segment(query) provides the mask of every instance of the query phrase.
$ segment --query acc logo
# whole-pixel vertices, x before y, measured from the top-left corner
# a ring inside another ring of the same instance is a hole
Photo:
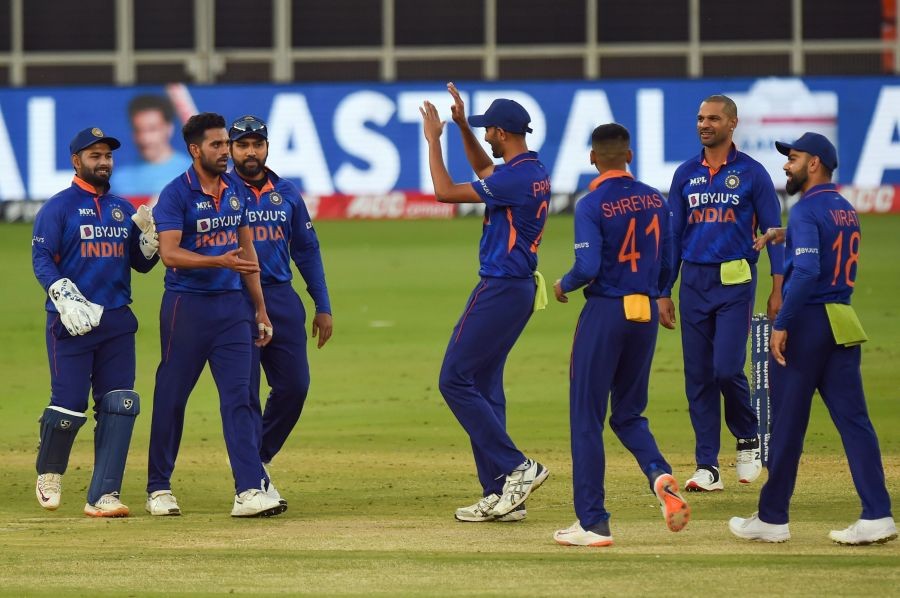
[[[270,201],[272,205],[280,205],[283,203],[283,199],[280,194],[276,192],[272,192],[269,197]]]
[[[133,399],[126,399],[123,401],[123,405],[125,409],[129,409],[130,410],[133,406]]]
[[[123,222],[125,217],[122,210],[118,207],[114,207],[111,212],[112,218],[118,222]]]
[[[694,194],[689,194],[688,197],[689,207],[697,207],[699,204],[699,194],[697,193],[692,193]]]
[[[724,181],[726,186],[730,189],[734,189],[738,187],[740,183],[740,178],[736,175],[732,174],[727,176]]]
[[[95,230],[93,226],[89,225],[82,225],[80,228],[80,239],[93,239],[95,235],[94,234]]]
[[[60,425],[60,429],[68,429],[70,428],[72,423],[71,420],[60,420],[59,425]]]
[[[197,220],[197,232],[206,232],[210,231],[211,227],[211,219],[207,218]]]
[[[232,209],[236,211],[240,209],[240,203],[237,197],[235,196],[231,196],[229,200],[229,204]]]
[[[94,136],[99,138],[104,136],[104,134],[101,129],[94,127],[96,128],[92,128],[91,133]]]

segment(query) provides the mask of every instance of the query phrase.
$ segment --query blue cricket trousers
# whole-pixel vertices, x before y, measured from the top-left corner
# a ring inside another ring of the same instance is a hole
[[[717,466],[720,447],[721,414],[720,393],[724,400],[725,422],[734,438],[755,438],[758,433],[757,417],[750,404],[749,382],[744,372],[748,337],[755,296],[756,274],[755,264],[751,264],[752,282],[738,285],[721,285],[720,265],[699,264],[684,262],[682,266],[679,305],[686,391],[690,416],[696,439],[695,456],[697,465]]]
[[[50,405],[78,412],[87,412],[88,400],[92,390],[95,406],[111,390],[130,390],[134,388],[136,363],[135,336],[138,326],[136,318],[128,305],[117,309],[104,310],[99,326],[84,336],[70,336],[56,313],[47,312],[46,340],[51,380],[51,394]]]
[[[877,519],[891,516],[891,502],[886,486],[878,440],[867,411],[860,370],[861,348],[835,345],[824,305],[807,305],[800,310],[789,327],[785,353],[786,367],[769,360],[771,399],[773,413],[767,481],[760,493],[758,513],[761,520],[774,524],[789,523],[789,505],[794,489],[814,392],[818,390],[840,435],[855,487],[862,503],[861,519]]]
[[[503,370],[508,355],[531,316],[536,289],[534,278],[521,279],[484,277],[471,293],[462,316],[454,328],[444,357],[438,386],[446,402],[470,438],[479,479],[485,496],[495,493],[501,494],[506,475],[524,462],[526,458],[516,447],[506,430],[506,399],[503,387]]]
[[[611,406],[610,427],[625,447],[630,451],[649,480],[655,474],[673,471],[660,452],[643,413],[648,403],[648,384],[658,328],[658,308],[655,301],[651,301],[651,321],[644,323],[625,320],[623,298],[589,296],[577,323],[572,349],[570,372],[570,420],[575,512],[583,528],[587,528],[609,519],[610,515],[604,505],[605,452],[602,434],[609,400]]]
[[[257,430],[261,439],[260,456],[263,463],[268,463],[281,449],[300,418],[310,385],[310,374],[306,349],[305,312],[302,302],[290,282],[263,286],[266,309],[275,331],[272,341],[261,349],[252,344],[251,378],[250,383],[251,405],[255,412],[258,423]],[[261,407],[260,394],[261,371],[260,364],[265,372],[270,391],[263,411]]]
[[[160,329],[162,358],[156,374],[149,452],[148,492],[171,489],[171,480],[184,426],[184,417],[187,401],[207,361],[218,390],[224,437],[235,481],[236,493],[259,487],[266,478],[258,453],[259,442],[254,414],[250,402],[251,325],[245,300],[240,290],[206,295],[166,291],[163,296],[160,314]]]

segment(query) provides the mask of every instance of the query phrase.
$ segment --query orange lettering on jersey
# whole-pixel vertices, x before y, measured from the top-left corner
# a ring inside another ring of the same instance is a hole
[[[724,209],[720,207],[711,207],[702,209],[691,211],[688,221],[689,224],[708,223],[720,222],[725,223],[736,223],[736,216],[732,208]]]
[[[196,236],[195,248],[212,247],[233,246],[238,244],[237,233],[234,231],[220,231],[213,233],[208,233]]]
[[[100,241],[94,241],[86,242],[82,241],[80,249],[81,257],[86,258],[99,258],[108,257],[119,258],[124,257],[125,253],[124,248],[124,243],[120,242]]]

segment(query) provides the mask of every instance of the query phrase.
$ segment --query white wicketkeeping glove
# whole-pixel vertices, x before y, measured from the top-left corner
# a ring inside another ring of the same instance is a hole
[[[71,335],[82,335],[86,334],[99,325],[104,308],[100,305],[88,301],[81,293],[73,281],[67,278],[62,278],[54,283],[49,287],[48,294],[60,315],[61,321]]]
[[[139,245],[142,252],[146,259],[152,259],[157,252],[159,247],[158,235],[152,213],[152,210],[145,205],[141,205],[136,212],[131,218],[142,232],[139,238]]]

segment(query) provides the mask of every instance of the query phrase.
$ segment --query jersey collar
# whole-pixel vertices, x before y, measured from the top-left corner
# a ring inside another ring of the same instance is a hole
[[[596,178],[593,182],[595,183],[594,188],[596,189],[601,184],[605,181],[614,178],[629,178],[634,179],[633,175],[623,170],[608,170]]]
[[[806,199],[819,194],[827,192],[837,192],[837,186],[833,183],[826,183],[817,185],[811,188],[805,192],[801,198],[801,200]]]
[[[109,185],[106,185],[102,193],[98,194],[95,189],[93,185],[91,185],[76,175],[73,178],[73,184],[81,189],[86,192],[90,193],[92,196],[99,197],[109,192]]]

